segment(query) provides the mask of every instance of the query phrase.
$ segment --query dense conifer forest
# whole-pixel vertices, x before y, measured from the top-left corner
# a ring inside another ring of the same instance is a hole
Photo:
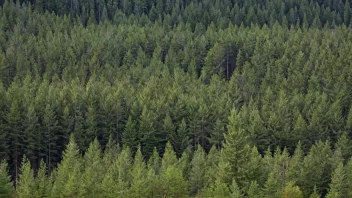
[[[352,0],[92,0],[0,0],[0,197],[36,198],[41,197],[150,197],[285,198],[352,198]]]

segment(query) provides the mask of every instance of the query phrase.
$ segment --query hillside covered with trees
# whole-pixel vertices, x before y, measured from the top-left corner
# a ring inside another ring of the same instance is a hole
[[[283,198],[320,197],[337,198],[352,197],[352,13],[351,0],[142,0],[0,0],[0,197],[246,197],[253,198],[272,197]]]

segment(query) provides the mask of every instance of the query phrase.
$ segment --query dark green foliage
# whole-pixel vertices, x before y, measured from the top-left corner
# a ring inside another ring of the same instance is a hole
[[[352,82],[351,28],[352,10],[350,0],[323,0],[301,1],[295,0],[239,1],[181,0],[84,0],[61,1],[57,0],[1,0],[0,22],[0,160],[5,160],[10,169],[2,168],[0,175],[0,196],[39,197],[185,197],[189,196],[208,197],[315,197],[350,197],[351,180],[352,94],[351,90]],[[11,189],[8,175],[10,175],[16,190]],[[70,134],[75,135],[75,141],[69,141]]]

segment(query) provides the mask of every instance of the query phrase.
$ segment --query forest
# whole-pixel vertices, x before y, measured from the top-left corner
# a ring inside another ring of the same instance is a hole
[[[352,0],[94,0],[0,0],[0,198],[75,197],[128,197],[261,198],[348,198],[352,196]]]

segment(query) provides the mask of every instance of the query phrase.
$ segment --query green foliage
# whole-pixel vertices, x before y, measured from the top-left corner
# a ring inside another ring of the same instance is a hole
[[[203,149],[199,144],[193,156],[193,158],[190,164],[191,168],[189,176],[189,183],[190,191],[192,194],[196,194],[200,192],[203,187],[205,183],[205,169],[206,164],[205,153]]]
[[[3,160],[0,164],[0,197],[3,198],[7,198],[12,197],[13,189],[14,191],[12,184],[10,180],[10,175],[9,177],[8,172],[7,163],[4,161]]]
[[[283,190],[282,197],[285,198],[303,198],[303,195],[298,186],[295,186],[294,182],[288,182],[284,189]]]
[[[51,194],[52,197],[69,196],[78,196],[79,192],[79,189],[81,178],[82,161],[77,144],[75,143],[75,139],[73,135],[71,135],[69,143],[63,155],[63,158],[61,162],[58,167],[54,182],[53,187]]]
[[[17,197],[35,197],[35,182],[33,170],[31,169],[31,165],[27,157],[25,156],[24,156],[22,161],[20,170],[21,172],[19,176],[19,180],[17,182],[16,189]]]
[[[181,169],[178,168],[173,165],[169,165],[165,171],[161,172],[160,179],[162,185],[160,186],[162,190],[162,196],[171,197],[186,197],[187,193],[187,182],[184,180],[183,175]]]
[[[0,197],[185,197],[189,196],[224,197],[302,197],[321,197],[351,197],[351,171],[352,103],[352,91],[351,46],[352,34],[350,30],[352,9],[350,0],[333,1],[329,0],[309,1],[287,0],[248,1],[172,0],[120,0],[93,0],[85,1],[33,0],[1,1],[0,21],[0,159],[9,163],[9,170],[2,165],[0,176]],[[13,179],[16,189],[12,189],[9,178]],[[74,133],[75,140],[68,138]]]
[[[340,163],[336,169],[334,171],[332,175],[329,192],[328,193],[326,196],[328,198],[338,198],[342,197],[346,195],[346,190],[347,190],[345,186],[346,184],[346,176],[344,168],[342,163]]]
[[[239,181],[242,186],[248,181],[247,175],[247,171],[246,167],[248,162],[250,152],[250,148],[247,140],[248,136],[244,130],[240,128],[240,124],[238,118],[237,111],[233,110],[229,119],[229,123],[228,127],[229,133],[225,137],[224,152],[226,159],[230,164],[231,168],[231,172],[236,181]]]

